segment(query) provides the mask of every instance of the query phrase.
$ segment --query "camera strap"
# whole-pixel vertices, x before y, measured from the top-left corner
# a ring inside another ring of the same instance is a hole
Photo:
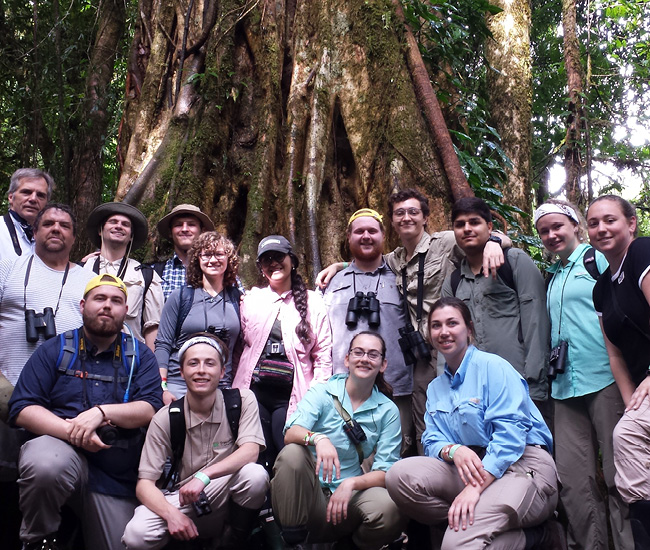
[[[15,253],[19,256],[23,255],[22,254],[22,250],[18,239],[16,229],[11,215],[8,211],[4,216],[4,220],[11,238]]]
[[[221,293],[222,295],[222,325],[221,329],[226,329],[226,300],[227,294],[224,288]],[[207,292],[204,288],[204,292],[202,300],[204,319],[205,328],[205,332],[209,332],[210,326],[208,322],[208,318],[206,302],[206,296]]]
[[[572,270],[578,261],[574,261],[571,266],[563,282],[561,290],[560,299],[560,310],[558,326],[557,334],[560,335],[562,319],[562,315],[564,299],[564,293],[566,285]],[[549,284],[547,293],[550,295],[551,290],[556,277],[559,270],[556,270]],[[550,302],[551,301],[547,300],[547,310],[549,319],[551,319]]]
[[[26,302],[26,291],[29,281],[32,266],[35,255],[31,255],[29,260],[27,266],[24,282],[24,311],[28,310],[27,309]],[[54,318],[58,312],[59,307],[63,289],[67,280],[68,274],[69,272],[70,262],[68,261],[64,272],[60,290],[55,310],[54,311]]]
[[[419,331],[419,325],[422,319],[424,291],[424,265],[426,253],[420,252],[418,256],[417,287],[417,295],[416,318]],[[408,306],[408,296],[407,268],[405,265],[402,269],[402,283],[403,307],[405,318],[410,325],[410,316]]]
[[[335,407],[337,411],[344,421],[348,425],[352,424],[352,419],[348,412],[344,409],[340,401],[336,395],[332,395],[333,400]],[[355,447],[359,458],[359,464],[363,463],[364,457],[364,453],[360,443],[352,441],[347,431],[346,434]]]

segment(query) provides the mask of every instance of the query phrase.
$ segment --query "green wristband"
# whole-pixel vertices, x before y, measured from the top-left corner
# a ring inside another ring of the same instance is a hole
[[[456,450],[462,446],[459,444],[454,444],[450,449],[448,455],[450,460],[453,462],[453,457],[455,453]]]
[[[198,479],[203,482],[206,487],[210,484],[210,478],[204,473],[200,471],[196,473],[195,473],[193,477]]]

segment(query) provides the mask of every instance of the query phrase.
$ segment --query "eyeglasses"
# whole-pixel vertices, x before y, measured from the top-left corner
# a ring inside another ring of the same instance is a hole
[[[372,349],[368,351],[358,347],[354,348],[350,349],[349,354],[352,357],[356,359],[360,359],[367,355],[368,359],[372,361],[377,361],[383,357],[383,354],[377,350]]]
[[[419,208],[413,207],[407,208],[400,208],[393,211],[393,217],[399,219],[403,218],[408,212],[409,217],[414,217],[419,215],[423,211]]]
[[[199,258],[203,261],[207,262],[208,261],[214,257],[218,260],[222,260],[228,257],[228,253],[222,251],[218,251],[218,252],[207,253],[203,253],[199,254]]]
[[[266,267],[274,263],[278,263],[278,264],[283,262],[287,255],[287,254],[282,252],[276,251],[271,251],[262,255],[259,260],[260,266]]]

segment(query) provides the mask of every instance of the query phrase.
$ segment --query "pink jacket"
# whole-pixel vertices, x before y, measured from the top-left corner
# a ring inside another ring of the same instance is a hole
[[[331,330],[325,306],[321,296],[312,291],[308,291],[308,320],[312,329],[312,342],[305,347],[294,330],[300,321],[300,316],[294,304],[291,290],[280,296],[268,287],[261,288],[255,287],[244,295],[241,307],[241,331],[244,347],[233,382],[233,388],[250,388],[253,371],[258,362],[278,314],[281,322],[283,340],[287,357],[294,366],[294,380],[288,408],[288,418],[295,410],[298,403],[313,384],[326,381],[332,375],[332,357]]]

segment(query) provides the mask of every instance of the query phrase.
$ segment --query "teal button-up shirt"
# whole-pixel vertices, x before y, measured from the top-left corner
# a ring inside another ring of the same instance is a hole
[[[285,431],[294,425],[302,426],[308,430],[325,434],[337,450],[341,469],[340,476],[331,483],[324,482],[321,471],[319,478],[322,486],[333,491],[345,479],[363,474],[359,461],[359,456],[356,449],[343,430],[344,421],[334,406],[333,395],[338,397],[343,407],[362,427],[368,439],[361,444],[365,459],[374,451],[376,452],[371,470],[387,471],[399,458],[401,442],[401,429],[399,412],[395,404],[375,387],[370,397],[354,411],[344,386],[348,374],[338,374],[332,376],[326,383],[313,386],[299,403],[296,411],[287,422]],[[315,447],[309,447],[315,458]]]
[[[561,340],[569,343],[565,372],[558,375],[552,383],[552,397],[559,400],[590,394],[605,388],[614,382],[598,318],[594,308],[592,294],[595,281],[586,270],[583,258],[590,246],[582,242],[570,255],[566,267],[559,260],[547,270],[552,274],[547,293],[547,306],[551,323],[551,346],[556,347]],[[596,263],[601,274],[608,266],[607,261],[600,252],[596,252]]]

